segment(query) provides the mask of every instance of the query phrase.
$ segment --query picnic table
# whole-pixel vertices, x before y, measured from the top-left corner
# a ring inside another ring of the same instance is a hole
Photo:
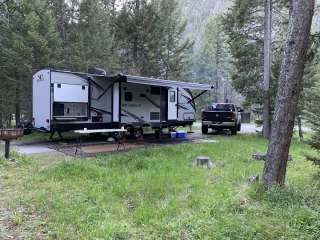
[[[118,144],[117,147],[117,152],[122,144],[125,148],[124,143],[124,137],[127,130],[123,128],[119,129],[92,129],[90,130],[86,129],[80,130],[76,130],[73,132],[79,135],[76,147],[75,154],[76,156],[78,152],[79,147],[81,151],[82,143],[82,136],[84,135],[88,135],[98,133],[108,133],[119,134],[119,136],[116,136],[115,139],[116,139]]]

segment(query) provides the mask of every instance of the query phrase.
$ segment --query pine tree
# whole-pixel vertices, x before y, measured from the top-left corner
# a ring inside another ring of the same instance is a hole
[[[300,0],[293,0],[290,15],[289,27],[284,49],[284,54],[281,67],[277,97],[272,125],[272,129],[270,141],[268,148],[267,157],[264,167],[263,180],[268,187],[274,184],[282,185],[285,183],[287,163],[296,114],[300,95],[303,87],[303,75],[305,64],[307,60],[307,55],[309,44],[309,39],[314,12],[315,0],[306,1]]]
[[[182,37],[186,27],[186,23],[181,20],[181,14],[178,10],[178,4],[176,1],[168,0],[162,0],[160,3],[159,15],[160,23],[159,22],[160,29],[156,32],[162,34],[159,36],[160,42],[160,46],[162,46],[162,50],[159,55],[160,57],[160,63],[162,63],[162,69],[161,76],[166,79],[179,79],[184,71],[185,73],[185,67],[188,66],[188,50],[192,47],[193,43],[187,39],[182,41]]]
[[[0,99],[0,127],[8,125],[8,121],[10,117],[14,110],[14,104],[13,99],[9,96],[14,96],[14,90],[16,82],[14,78],[10,77],[11,68],[15,66],[13,61],[8,61],[10,58],[10,56],[14,56],[15,52],[9,47],[11,40],[9,39],[10,29],[9,31],[10,25],[12,12],[14,12],[15,6],[12,2],[8,2],[5,4],[0,4],[0,32],[1,30],[0,39],[0,64],[1,74]]]
[[[197,69],[195,78],[199,77],[201,79],[215,86],[215,93],[212,100],[216,102],[220,101],[224,101],[231,96],[227,96],[226,91],[229,87],[229,83],[228,79],[231,68],[231,56],[226,40],[226,36],[223,31],[223,27],[221,21],[222,15],[217,15],[210,18],[204,29],[204,33],[202,37],[202,42],[199,53],[195,61],[196,67],[195,69]]]
[[[151,35],[153,30],[156,29],[156,13],[151,3],[144,0],[130,0],[123,5],[117,16],[117,20],[115,24],[115,34],[117,41],[117,53],[119,54],[121,63],[121,70],[133,74],[152,75],[159,70],[158,69],[154,69],[152,56],[150,50],[147,50],[147,42],[150,41]]]
[[[233,5],[225,16],[223,21],[225,32],[228,37],[228,42],[233,59],[233,70],[232,77],[233,85],[237,91],[241,93],[246,99],[246,105],[257,104],[263,104],[264,93],[263,88],[263,48],[264,4],[262,0],[235,0]],[[284,38],[284,34],[287,24],[288,7],[286,1],[274,1],[273,31],[273,48],[272,53],[273,57],[271,82],[270,83],[271,109],[273,109],[277,86],[277,81],[279,74],[279,70],[282,54],[282,43]]]
[[[5,94],[10,93],[10,97],[2,99],[1,105],[3,105],[5,116],[10,126],[11,115],[15,113],[17,125],[20,121],[20,115],[30,120],[31,106],[31,90],[32,72],[38,69],[46,67],[53,67],[57,64],[60,52],[60,42],[55,27],[55,21],[51,14],[46,1],[42,0],[24,0],[20,1],[6,1],[2,7],[5,13],[1,24],[2,38],[1,50],[3,53],[1,60],[6,73],[2,81],[4,82],[1,87],[6,87]]]
[[[313,132],[312,135],[311,140],[309,140],[309,145],[319,153],[320,153],[320,97],[320,80],[319,82],[320,67],[318,63],[317,65],[313,66],[312,70],[313,74],[313,79],[316,79],[316,82],[313,83],[311,87],[305,88],[304,93],[305,105],[303,114],[309,124],[311,124]],[[320,159],[319,154],[314,156],[307,156],[307,159],[313,162],[315,165],[320,166]]]
[[[133,74],[138,74],[146,76],[169,78],[179,78],[184,69],[185,61],[187,61],[186,53],[192,44],[187,40],[181,41],[183,32],[185,28],[185,24],[181,21],[176,2],[167,0],[156,1],[136,0],[130,0],[123,5],[117,17],[115,33],[118,44],[117,47],[121,60],[122,70]]]
[[[98,66],[107,70],[112,67],[111,54],[111,49],[112,37],[111,33],[109,29],[109,10],[104,8],[104,5],[99,1],[95,1],[85,0],[81,2],[79,8],[79,19],[74,32],[73,33],[76,40],[75,42],[69,42],[72,53],[75,58],[75,63],[78,65],[73,68],[75,68],[82,71],[86,71],[89,67],[94,66]]]

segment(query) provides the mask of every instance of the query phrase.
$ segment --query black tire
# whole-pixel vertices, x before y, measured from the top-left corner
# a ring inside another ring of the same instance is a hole
[[[139,138],[143,137],[143,129],[141,128],[135,128],[134,131],[134,139],[139,139]]]
[[[161,139],[161,130],[155,130],[155,139]]]
[[[139,138],[143,136],[143,129],[140,127],[136,127],[129,125],[125,127],[128,132],[127,139],[131,139],[134,140]]]
[[[128,125],[126,126],[125,127],[126,131],[127,129],[127,133],[125,134],[127,139],[134,139],[135,133],[135,128],[133,126],[129,125]]]
[[[32,129],[27,128],[25,129],[24,130],[24,135],[28,135],[32,134]]]
[[[202,134],[206,135],[207,133],[208,135],[208,128],[209,130],[208,126],[204,125],[202,125]]]
[[[231,128],[231,134],[233,135],[237,135],[237,128],[233,128],[232,130]]]
[[[241,123],[240,123],[237,128],[237,131],[241,131]]]

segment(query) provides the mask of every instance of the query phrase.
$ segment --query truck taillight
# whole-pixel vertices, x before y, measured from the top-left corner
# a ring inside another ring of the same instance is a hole
[[[234,120],[235,120],[235,114],[236,113],[232,112],[230,114],[231,119]]]

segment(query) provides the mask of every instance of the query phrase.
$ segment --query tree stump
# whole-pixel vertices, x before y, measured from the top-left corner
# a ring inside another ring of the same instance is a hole
[[[194,166],[201,166],[209,169],[213,167],[213,164],[210,158],[208,157],[202,156],[200,156],[196,158],[193,163]]]

